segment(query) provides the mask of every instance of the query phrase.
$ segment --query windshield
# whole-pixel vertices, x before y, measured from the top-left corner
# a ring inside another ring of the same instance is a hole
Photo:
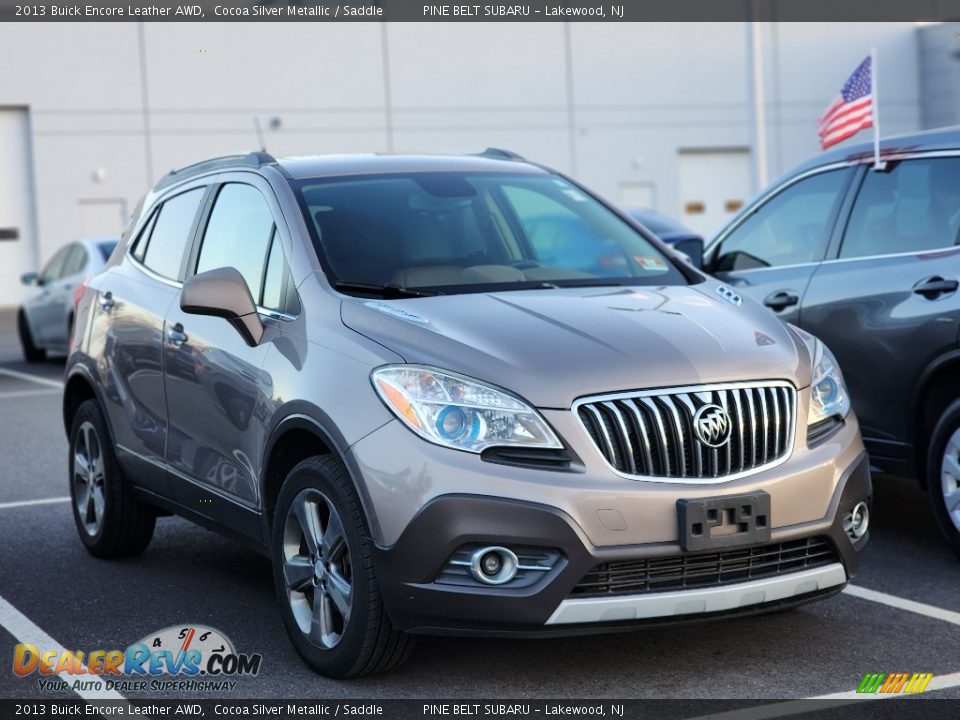
[[[320,259],[332,282],[349,292],[384,286],[455,293],[551,286],[622,285],[673,285],[687,282],[679,270],[643,235],[577,187],[553,174],[466,174],[445,172],[303,180],[294,183]]]

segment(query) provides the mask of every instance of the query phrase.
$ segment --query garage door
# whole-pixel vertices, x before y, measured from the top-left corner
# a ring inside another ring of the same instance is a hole
[[[681,204],[681,222],[709,239],[740,208],[751,193],[751,166],[749,150],[737,148],[700,150],[681,150],[679,154],[679,185]]]
[[[19,303],[24,290],[19,281],[19,276],[24,272],[38,269],[37,247],[33,208],[33,170],[28,111],[22,108],[0,108],[0,157],[3,161],[0,165],[0,307]]]

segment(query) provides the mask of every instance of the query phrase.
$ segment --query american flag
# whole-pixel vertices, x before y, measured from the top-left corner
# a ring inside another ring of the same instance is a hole
[[[854,135],[862,129],[871,127],[873,123],[873,102],[872,59],[868,56],[858,66],[844,84],[840,92],[817,122],[817,129],[823,150]]]

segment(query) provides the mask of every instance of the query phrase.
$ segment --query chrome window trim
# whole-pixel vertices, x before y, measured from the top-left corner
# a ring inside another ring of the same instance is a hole
[[[135,258],[128,248],[126,252],[126,257],[131,263],[131,264],[150,278],[177,289],[182,289],[183,283],[179,281],[168,278],[159,274],[148,267],[139,260]]]
[[[149,268],[143,264],[128,251],[126,253],[126,257],[131,263],[136,268],[152,279],[179,290],[183,290],[183,282],[173,280],[159,274]],[[299,316],[294,316],[257,305],[256,306],[257,313],[261,315],[278,321],[289,322],[296,320]]]
[[[634,391],[625,391],[585,397],[575,400],[570,409],[574,415],[588,443],[596,455],[611,472],[622,478],[634,481],[670,484],[717,485],[730,482],[778,467],[790,459],[795,448],[797,423],[795,410],[798,402],[798,390],[794,384],[785,380],[755,380],[757,381],[680,386]],[[775,387],[782,388],[786,391],[794,409],[788,430],[789,434],[783,456],[768,463],[735,473],[716,478],[670,477],[632,474],[621,472],[608,461],[592,438],[578,411],[581,405],[618,400],[641,400],[655,396]]]

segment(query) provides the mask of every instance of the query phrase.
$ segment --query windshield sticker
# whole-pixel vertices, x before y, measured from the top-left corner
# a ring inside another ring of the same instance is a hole
[[[666,264],[661,258],[654,256],[648,256],[638,255],[633,258],[641,268],[645,270],[661,271],[666,269]]]

